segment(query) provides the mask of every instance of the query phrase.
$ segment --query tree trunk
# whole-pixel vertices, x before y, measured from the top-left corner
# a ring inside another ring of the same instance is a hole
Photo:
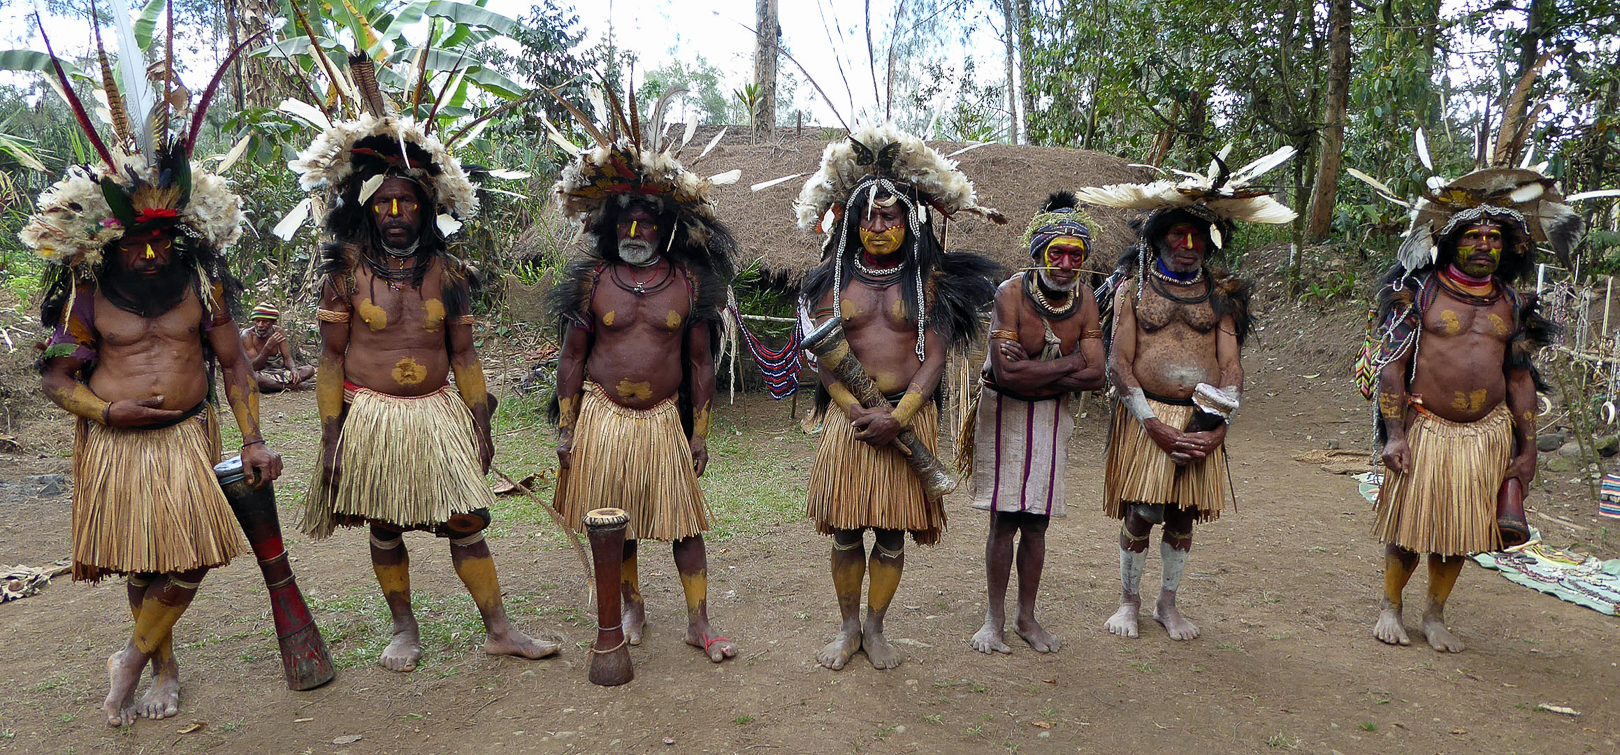
[[[1015,7],[1015,0],[1000,0],[1005,29],[1005,56],[1006,104],[1009,117],[1008,140],[1010,144],[1020,144],[1020,129],[1019,108],[1020,102],[1016,58],[1019,35]]]
[[[1332,0],[1329,10],[1329,47],[1330,59],[1327,98],[1323,111],[1320,147],[1306,230],[1307,236],[1312,240],[1322,240],[1330,232],[1335,209],[1336,191],[1343,154],[1348,93],[1351,68],[1351,34],[1352,6],[1350,0]]]
[[[1032,74],[1029,57],[1033,44],[1031,29],[1031,0],[1017,0],[1019,66],[1019,90],[1021,95],[1020,128],[1024,138],[1024,143],[1030,143],[1029,120],[1034,110],[1034,96],[1032,90]]]
[[[778,62],[778,50],[780,35],[778,0],[756,0],[756,25],[755,80],[758,90],[754,123],[757,131],[769,134],[773,132],[776,126]]]

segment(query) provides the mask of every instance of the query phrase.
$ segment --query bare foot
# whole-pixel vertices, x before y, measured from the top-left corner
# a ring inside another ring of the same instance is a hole
[[[1167,601],[1162,597],[1156,604],[1153,616],[1156,621],[1162,625],[1173,640],[1182,641],[1190,640],[1199,636],[1199,629],[1184,617],[1174,603],[1173,597]]]
[[[180,684],[177,664],[171,659],[167,665],[155,665],[153,685],[140,700],[136,707],[140,716],[151,719],[161,719],[175,716],[178,711]]]
[[[858,626],[852,627],[846,625],[832,641],[816,654],[816,660],[822,666],[832,670],[842,669],[856,652],[862,648],[863,636]]]
[[[1122,602],[1121,606],[1105,623],[1105,629],[1112,634],[1122,637],[1134,639],[1139,637],[1139,603],[1133,602]]]
[[[695,625],[690,627],[685,639],[686,643],[703,650],[712,662],[719,663],[725,660],[737,656],[737,646],[727,639],[721,636],[710,626],[705,632]]]
[[[904,659],[904,655],[888,641],[880,629],[867,622],[862,631],[861,645],[871,664],[874,668],[879,670],[890,669],[900,666]]]
[[[422,651],[417,628],[414,622],[407,628],[395,631],[392,640],[379,657],[379,664],[386,669],[398,672],[409,672],[414,671],[422,655]]]
[[[1450,632],[1442,616],[1430,613],[1423,616],[1422,627],[1428,644],[1436,651],[1443,652],[1457,653],[1465,650],[1465,644]]]
[[[984,624],[970,640],[970,646],[976,651],[987,654],[993,652],[1008,654],[1012,652],[1010,647],[1003,641],[1003,620],[998,620],[987,614]]]
[[[641,642],[645,620],[645,605],[643,601],[633,601],[629,599],[623,600],[621,625],[625,634],[628,644],[632,646],[639,646]]]
[[[1374,634],[1377,639],[1387,644],[1405,646],[1410,645],[1410,640],[1404,628],[1401,607],[1392,604],[1387,600],[1382,600],[1380,606],[1380,613],[1374,628]]]
[[[1035,650],[1042,653],[1056,652],[1061,646],[1062,642],[1060,638],[1048,631],[1033,618],[1027,620],[1020,618],[1015,623],[1015,629],[1018,635],[1022,638]]]
[[[129,725],[140,715],[134,704],[135,692],[148,659],[132,647],[128,647],[109,657],[107,664],[110,680],[110,691],[102,706],[108,717],[108,725],[114,727]]]
[[[559,643],[533,639],[514,628],[509,628],[503,635],[487,634],[483,650],[490,655],[509,655],[533,660],[543,658],[557,653],[561,647]]]

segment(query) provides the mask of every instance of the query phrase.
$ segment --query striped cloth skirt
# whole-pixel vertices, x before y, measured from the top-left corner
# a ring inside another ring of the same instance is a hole
[[[1074,420],[1069,410],[1069,394],[1034,402],[1010,398],[981,383],[977,409],[970,491],[970,505],[976,509],[1003,512],[1017,512],[1059,517],[1066,516],[1065,480],[1067,442],[1074,430]]]

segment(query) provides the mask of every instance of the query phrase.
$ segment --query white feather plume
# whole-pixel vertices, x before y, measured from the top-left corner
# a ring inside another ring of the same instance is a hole
[[[125,102],[128,120],[136,138],[136,147],[149,164],[155,164],[152,125],[148,117],[159,101],[147,74],[147,66],[137,40],[131,19],[132,13],[127,0],[110,0],[118,42],[118,69],[119,87]]]
[[[1415,130],[1415,148],[1420,161],[1425,168],[1432,172],[1435,170],[1433,162],[1428,148],[1426,135],[1423,129],[1420,127]]]
[[[306,197],[282,218],[272,230],[272,234],[284,241],[290,241],[297,232],[304,224],[310,216],[313,204],[313,198]]]
[[[1279,166],[1295,155],[1297,150],[1290,145],[1283,147],[1268,155],[1258,159],[1233,172],[1226,184],[1228,188],[1235,189],[1242,188],[1255,179]]]

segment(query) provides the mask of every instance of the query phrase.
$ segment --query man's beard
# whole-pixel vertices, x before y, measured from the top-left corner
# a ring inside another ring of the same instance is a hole
[[[196,269],[188,257],[176,250],[168,263],[164,265],[154,275],[140,275],[129,270],[115,253],[106,255],[101,276],[102,290],[110,302],[119,308],[145,318],[155,317],[171,310],[182,301],[195,280]]]
[[[618,252],[621,259],[631,265],[640,267],[649,265],[656,261],[658,255],[654,246],[650,243],[640,239],[629,238],[619,241]]]
[[[1039,276],[1040,284],[1049,291],[1057,293],[1071,293],[1078,289],[1082,281],[1081,276],[1077,273],[1072,281],[1066,284],[1059,283],[1051,278],[1048,270],[1042,269],[1037,271]]]

